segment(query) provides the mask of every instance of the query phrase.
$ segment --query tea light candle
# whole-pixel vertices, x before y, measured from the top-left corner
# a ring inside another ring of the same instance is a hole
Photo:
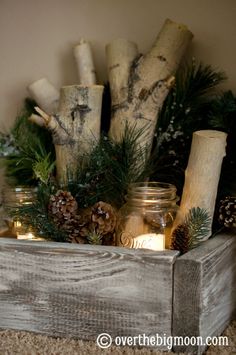
[[[138,236],[133,239],[133,243],[132,248],[143,248],[150,249],[158,251],[165,250],[165,235],[163,234],[150,233],[148,234],[143,234]]]
[[[27,232],[29,233],[21,234],[17,233],[17,239],[21,240],[25,240],[40,241],[44,241],[44,239],[42,238],[37,237],[33,234],[31,232]]]

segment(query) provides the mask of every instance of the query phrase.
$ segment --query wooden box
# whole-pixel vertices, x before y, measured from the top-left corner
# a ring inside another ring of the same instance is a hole
[[[235,315],[236,307],[236,235],[221,234],[206,242],[201,246],[180,257],[176,251],[159,252],[112,247],[21,241],[9,239],[0,239],[0,328],[5,328],[31,331],[53,336],[64,336],[91,340],[95,341],[99,334],[105,332],[113,337],[118,336],[156,335],[198,336],[206,337],[219,335]],[[204,351],[205,345],[188,347],[175,347],[175,351],[185,351],[200,354]],[[168,350],[164,345],[161,349]]]
[[[109,247],[69,244],[34,242],[25,242],[7,239],[0,239],[0,328],[9,328],[37,332],[53,336],[68,336],[76,338],[95,340],[100,333],[106,332],[113,336],[136,336],[140,334],[153,335],[157,333],[171,336],[172,320],[173,278],[173,266],[178,252],[174,251],[157,252],[145,250],[128,249],[116,247]]]

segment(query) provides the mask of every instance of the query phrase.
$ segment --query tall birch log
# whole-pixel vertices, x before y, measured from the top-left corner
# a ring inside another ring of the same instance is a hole
[[[80,84],[85,85],[92,85],[96,84],[96,73],[94,64],[93,60],[92,51],[89,42],[83,39],[82,38],[79,43],[79,44],[74,47],[74,54],[77,66]]]
[[[82,85],[74,85],[70,86],[65,86],[61,88],[58,114],[52,116],[48,115],[40,109],[36,108],[37,112],[42,116],[32,115],[31,120],[37,124],[45,126],[52,134],[54,144],[56,153],[56,159],[57,179],[60,185],[66,185],[70,179],[72,181],[76,178],[77,170],[82,158],[90,152],[93,147],[98,141],[100,137],[101,109],[102,102],[103,86],[99,85],[86,86]]]
[[[146,55],[138,55],[137,47],[134,43],[123,40],[116,40],[109,44],[106,48],[108,71],[112,100],[112,112],[111,125],[109,134],[115,141],[119,141],[122,137],[127,124],[145,132],[140,138],[139,142],[142,147],[152,142],[158,114],[167,95],[174,82],[174,75],[185,52],[187,47],[193,36],[186,26],[175,23],[170,20],[166,20],[151,50]]]
[[[192,207],[199,207],[207,210],[212,222],[214,213],[218,185],[221,171],[222,161],[225,154],[226,142],[227,134],[223,132],[211,130],[194,131],[190,154],[187,168],[185,172],[185,180],[179,213],[175,222],[175,226],[181,222]],[[207,239],[210,237],[211,233],[205,238]]]
[[[34,82],[30,85],[28,86],[28,90],[31,96],[41,108],[49,114],[54,114],[56,113],[58,109],[59,95],[59,91],[51,84],[47,78],[43,78]]]

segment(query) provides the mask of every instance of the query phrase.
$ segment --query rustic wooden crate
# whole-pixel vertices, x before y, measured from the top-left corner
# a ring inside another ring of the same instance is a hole
[[[204,339],[209,336],[219,336],[226,327],[230,320],[236,318],[236,235],[230,234],[223,234],[211,239],[197,248],[176,259],[174,270],[173,331],[173,336],[200,336]],[[205,350],[206,346],[178,346],[174,350],[201,354]]]
[[[54,336],[68,336],[76,338],[95,340],[99,333],[108,332],[113,338],[117,335],[133,336],[141,334],[152,335],[159,334],[183,336],[209,336],[220,335],[231,319],[235,317],[236,309],[236,235],[221,234],[208,241],[198,248],[182,256],[177,258],[178,253],[174,251],[159,252],[144,250],[137,250],[114,247],[63,244],[59,243],[27,242],[8,239],[0,239],[0,328],[6,328],[32,331]],[[206,346],[195,347],[175,347],[176,351],[185,351],[201,354]]]
[[[53,336],[63,336],[94,340],[101,332],[107,332],[113,337],[118,335],[133,336],[141,334],[152,335],[156,334],[170,336],[172,328],[173,272],[173,265],[178,254],[175,250],[160,252],[112,247],[21,241],[6,239],[0,239],[0,328],[7,328],[31,331]]]

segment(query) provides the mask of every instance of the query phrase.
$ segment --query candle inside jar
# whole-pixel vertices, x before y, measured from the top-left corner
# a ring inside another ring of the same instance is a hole
[[[133,238],[133,243],[132,248],[137,248],[135,249],[142,248],[149,249],[159,251],[165,250],[165,235],[163,234],[149,233],[147,234],[143,234]]]
[[[21,240],[25,240],[40,241],[44,241],[44,239],[39,237],[36,237],[33,233],[29,232],[28,233],[22,234],[17,233],[17,239]]]

